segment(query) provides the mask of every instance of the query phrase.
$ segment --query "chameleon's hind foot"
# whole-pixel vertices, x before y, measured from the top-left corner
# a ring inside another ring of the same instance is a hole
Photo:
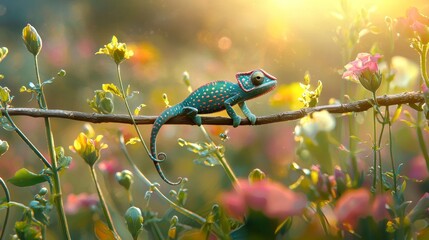
[[[233,116],[235,117],[232,117],[233,123],[233,127],[235,128],[239,126],[241,122],[241,118],[237,115]]]
[[[202,120],[200,116],[199,115],[195,115],[193,118],[194,123],[199,126],[203,125],[202,124]]]
[[[202,125],[202,121],[200,116],[196,114],[198,114],[198,109],[193,107],[183,107],[183,110],[184,114],[185,114],[191,118],[196,125],[200,126]]]

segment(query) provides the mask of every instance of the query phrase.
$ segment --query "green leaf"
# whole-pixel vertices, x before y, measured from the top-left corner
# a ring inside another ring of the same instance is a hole
[[[21,187],[31,186],[44,182],[48,180],[47,176],[39,174],[36,174],[32,172],[25,168],[22,168],[17,171],[13,177],[7,181],[16,186]]]

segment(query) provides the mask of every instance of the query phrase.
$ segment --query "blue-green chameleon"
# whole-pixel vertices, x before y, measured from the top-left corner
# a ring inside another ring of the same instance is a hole
[[[176,182],[172,182],[166,178],[159,164],[166,159],[166,155],[162,153],[157,154],[156,145],[156,137],[161,127],[171,118],[181,115],[185,115],[190,117],[196,125],[200,126],[202,122],[201,117],[197,114],[206,114],[226,110],[228,114],[233,120],[233,127],[237,127],[240,123],[241,119],[235,112],[231,106],[237,104],[253,126],[256,121],[256,117],[248,108],[245,101],[262,95],[274,89],[277,83],[276,78],[263,70],[260,69],[247,72],[236,73],[236,78],[239,83],[234,83],[227,81],[214,81],[200,87],[193,92],[183,101],[165,110],[155,121],[152,129],[150,143],[150,157],[154,163],[157,170],[161,178],[170,185],[175,185],[180,184],[181,178]]]

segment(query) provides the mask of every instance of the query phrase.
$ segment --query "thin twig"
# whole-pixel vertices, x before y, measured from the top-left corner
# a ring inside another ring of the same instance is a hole
[[[132,121],[128,115],[124,114],[107,114],[87,113],[75,111],[61,110],[55,110],[51,109],[47,110],[30,108],[7,108],[10,115],[20,116],[61,118],[65,119],[95,123],[123,123],[132,124]],[[343,104],[324,105],[311,108],[306,108],[295,111],[290,111],[264,116],[257,117],[256,125],[261,125],[300,119],[310,113],[323,110],[327,110],[328,112],[338,114],[352,112],[361,112],[373,108],[369,99],[365,99],[349,103]],[[424,98],[422,92],[406,92],[398,94],[381,96],[377,97],[377,101],[380,106],[386,106],[402,104],[415,104],[424,102]],[[225,117],[202,117],[202,124],[207,125],[232,125],[232,119]],[[168,121],[167,124],[179,124],[194,125],[195,123],[189,118],[185,116],[179,116]],[[135,120],[137,124],[153,124],[157,116],[136,116]],[[246,119],[242,119],[241,125],[250,125],[250,122]]]

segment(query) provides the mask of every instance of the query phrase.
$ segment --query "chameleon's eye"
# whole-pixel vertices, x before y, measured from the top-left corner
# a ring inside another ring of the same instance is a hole
[[[263,72],[259,71],[254,71],[256,72],[253,72],[251,76],[251,80],[253,84],[253,85],[257,86],[262,84],[264,80],[265,76]]]

